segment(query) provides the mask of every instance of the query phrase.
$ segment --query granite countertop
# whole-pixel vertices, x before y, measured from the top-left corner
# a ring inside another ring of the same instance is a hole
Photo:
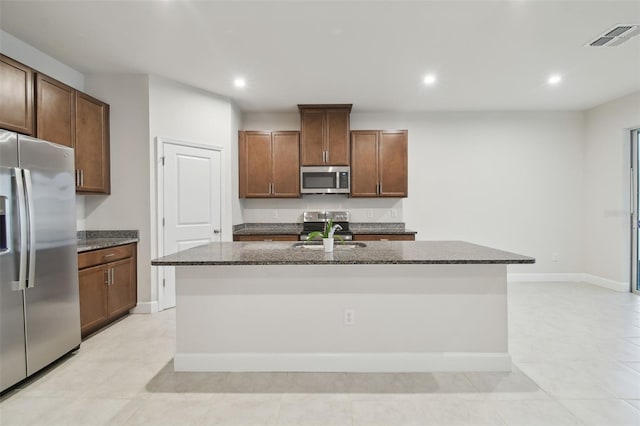
[[[137,243],[139,240],[139,234],[137,230],[114,231],[110,230],[106,230],[104,231],[78,231],[77,252],[79,253],[93,250],[113,247],[133,243]]]
[[[291,234],[299,234],[302,230],[302,223],[246,223],[234,226],[233,235],[275,235],[280,234],[284,235]]]
[[[302,231],[303,223],[247,223],[234,226],[233,235],[261,235],[298,234]],[[350,231],[355,234],[416,234],[416,232],[411,230],[406,229],[404,223],[364,223],[350,222],[349,227]]]
[[[461,241],[366,241],[366,247],[349,249],[336,246],[333,253],[326,253],[321,249],[296,248],[294,242],[217,242],[196,247],[167,256],[152,260],[152,265],[165,266],[220,265],[285,265],[316,264],[525,264],[536,263],[534,258]]]

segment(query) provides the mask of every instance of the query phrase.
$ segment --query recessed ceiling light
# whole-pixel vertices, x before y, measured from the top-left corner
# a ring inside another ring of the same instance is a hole
[[[434,85],[436,83],[437,79],[435,74],[427,74],[423,79],[424,84],[428,86]]]
[[[553,74],[547,79],[548,84],[553,85],[558,85],[562,80],[562,76],[558,74]]]
[[[236,78],[234,81],[234,86],[238,88],[244,88],[246,85],[246,80],[243,78]]]

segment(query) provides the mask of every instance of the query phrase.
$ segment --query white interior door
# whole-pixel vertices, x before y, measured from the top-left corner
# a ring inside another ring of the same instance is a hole
[[[220,150],[163,142],[164,165],[163,170],[163,256],[213,241],[220,241],[221,235],[221,154]],[[161,288],[160,309],[167,309],[175,306],[175,275],[173,267],[164,267],[164,274]]]

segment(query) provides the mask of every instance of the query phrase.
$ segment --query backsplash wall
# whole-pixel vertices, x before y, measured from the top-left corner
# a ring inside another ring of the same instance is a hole
[[[244,223],[293,223],[302,222],[302,215],[304,211],[345,210],[350,212],[352,222],[403,222],[403,200],[395,198],[391,199],[356,199],[341,195],[306,195],[299,199],[247,199],[241,200]]]

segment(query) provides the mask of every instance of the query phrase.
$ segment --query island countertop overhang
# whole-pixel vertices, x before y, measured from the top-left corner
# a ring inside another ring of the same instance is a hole
[[[151,265],[160,266],[193,266],[206,265],[215,266],[238,265],[327,265],[378,264],[534,264],[535,258],[462,241],[376,241],[366,243],[366,247],[347,249],[336,248],[333,253],[296,247],[293,242],[214,242],[189,249],[153,260]]]

